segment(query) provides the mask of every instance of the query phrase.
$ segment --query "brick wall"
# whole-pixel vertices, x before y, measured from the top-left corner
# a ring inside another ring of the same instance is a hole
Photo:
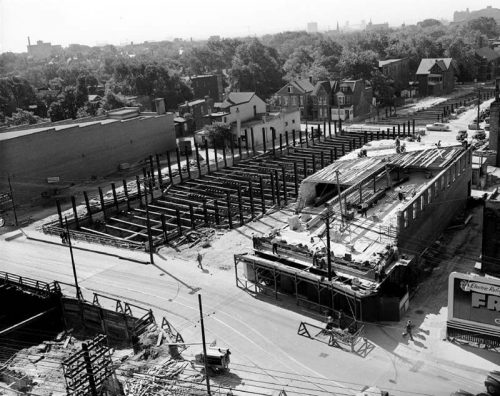
[[[78,184],[88,180],[93,176],[104,176],[116,171],[120,163],[137,161],[143,159],[149,155],[175,149],[176,143],[172,113],[145,118],[138,118],[108,123],[99,123],[82,127],[74,126],[58,131],[54,129],[18,137],[0,142],[0,192],[7,189],[7,175],[11,176],[17,203],[27,202],[39,197],[43,191],[50,191],[54,186],[47,183],[47,177],[60,177],[61,182]]]

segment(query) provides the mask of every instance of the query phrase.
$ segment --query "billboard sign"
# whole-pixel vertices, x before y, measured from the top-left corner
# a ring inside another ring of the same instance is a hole
[[[448,320],[481,327],[487,329],[500,331],[500,279],[491,277],[486,277],[473,274],[466,274],[454,272],[450,274],[448,292]]]

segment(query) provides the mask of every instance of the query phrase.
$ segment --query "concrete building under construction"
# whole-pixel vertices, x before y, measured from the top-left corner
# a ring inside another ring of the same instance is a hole
[[[346,312],[355,319],[367,321],[386,320],[399,320],[409,305],[409,288],[417,277],[419,269],[419,256],[441,233],[457,213],[464,207],[471,188],[472,151],[457,147],[427,149],[399,154],[380,155],[337,161],[304,179],[300,186],[296,215],[289,219],[289,223],[283,230],[275,230],[269,235],[254,237],[254,254],[235,255],[236,280],[239,287],[274,293],[277,299],[280,294],[294,295],[297,303],[316,308],[321,312],[332,310]]]

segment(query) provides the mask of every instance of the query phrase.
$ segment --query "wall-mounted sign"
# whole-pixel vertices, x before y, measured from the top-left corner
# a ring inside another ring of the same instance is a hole
[[[453,272],[449,277],[448,300],[448,320],[451,320],[488,329],[494,329],[500,331],[500,279],[496,278],[480,276],[472,274],[465,274]]]

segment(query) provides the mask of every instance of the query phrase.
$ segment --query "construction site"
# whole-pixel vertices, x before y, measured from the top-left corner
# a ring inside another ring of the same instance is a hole
[[[108,187],[74,187],[72,195],[57,199],[53,215],[33,225],[25,234],[17,232],[4,238],[5,247],[37,244],[37,254],[22,264],[6,253],[13,273],[0,272],[0,298],[17,303],[2,306],[0,336],[0,391],[9,395],[105,394],[148,395],[290,395],[359,394],[375,383],[390,391],[390,395],[415,395],[397,375],[375,370],[360,383],[355,373],[341,372],[346,381],[334,381],[322,361],[312,363],[301,358],[311,352],[323,358],[339,353],[346,365],[367,364],[383,361],[383,352],[400,353],[394,339],[402,335],[399,327],[380,330],[393,334],[386,340],[371,324],[402,321],[412,315],[412,300],[425,277],[425,261],[430,249],[451,224],[461,224],[472,187],[473,149],[458,143],[436,147],[435,142],[414,140],[425,123],[440,121],[458,107],[477,103],[476,92],[440,102],[431,108],[381,120],[381,125],[351,131],[340,123],[318,123],[278,135],[252,130],[237,138],[238,144],[221,148],[195,145],[192,153],[180,150],[152,155],[140,162],[140,174],[117,179]],[[495,359],[470,358],[478,372],[463,381],[453,377],[460,386],[472,388]],[[420,371],[413,359],[402,376],[420,380],[437,368],[429,363]],[[422,318],[421,329],[434,343],[440,339],[439,331]],[[439,372],[423,394],[434,394],[430,386],[448,390],[451,383],[438,385]],[[206,292],[208,308],[203,315],[200,296],[198,309],[194,297]],[[441,356],[451,357],[457,350],[440,346]],[[33,267],[33,276],[28,270],[33,259],[48,264]],[[396,142],[405,142],[405,152],[398,152]],[[285,345],[300,344],[292,353]],[[192,274],[197,262],[202,275]],[[489,99],[493,92],[485,91],[483,99]],[[74,267],[68,265],[68,247]],[[301,344],[304,337],[317,342]],[[203,320],[210,328],[205,336]]]

